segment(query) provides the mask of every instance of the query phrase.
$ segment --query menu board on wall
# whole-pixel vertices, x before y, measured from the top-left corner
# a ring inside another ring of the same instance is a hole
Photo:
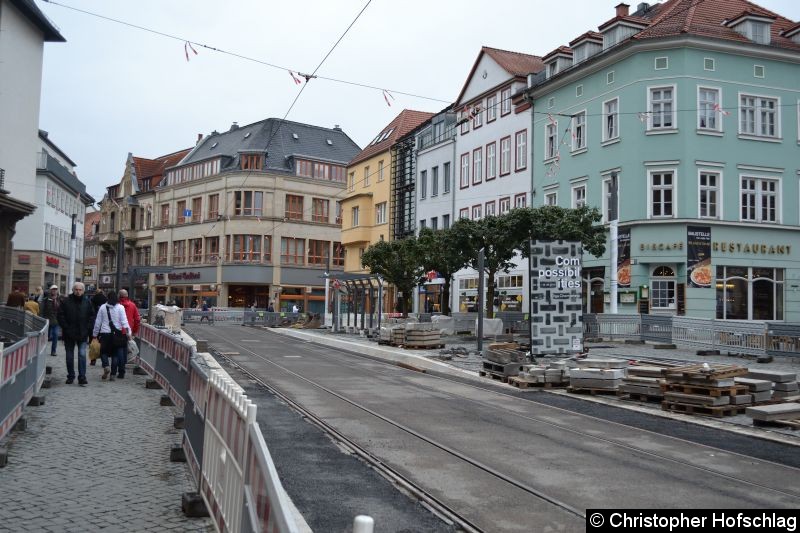
[[[618,244],[617,273],[618,287],[630,287],[631,281],[630,249],[631,239],[631,231],[629,227],[618,231]]]
[[[687,279],[690,287],[695,288],[710,288],[712,284],[713,278],[711,259],[711,228],[704,226],[687,226]]]

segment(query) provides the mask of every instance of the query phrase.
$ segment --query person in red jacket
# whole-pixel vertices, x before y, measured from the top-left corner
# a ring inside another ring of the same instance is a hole
[[[119,303],[124,307],[127,319],[133,336],[138,336],[141,322],[140,314],[134,302],[128,298],[128,291],[122,288],[118,293],[119,297]],[[122,365],[117,365],[120,369],[117,378],[124,378],[125,368],[128,357],[128,347],[127,342],[123,348],[123,360]]]

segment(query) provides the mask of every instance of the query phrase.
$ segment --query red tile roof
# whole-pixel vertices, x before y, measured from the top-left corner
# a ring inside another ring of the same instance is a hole
[[[601,33],[596,32],[592,31],[589,31],[585,33],[569,42],[569,46],[573,47],[580,42],[584,40],[588,40],[602,43],[603,37]]]
[[[354,165],[371,157],[387,150],[399,139],[432,117],[433,113],[410,110],[403,110],[385,127],[380,130],[376,139],[380,136],[385,137],[379,142],[375,143],[371,143],[352,159],[348,164],[348,166]],[[383,135],[387,132],[391,132],[387,135]]]
[[[700,2],[693,0],[669,0],[663,4],[657,16],[651,21],[650,26],[634,36],[633,39],[660,38],[685,34],[743,42],[752,42],[733,29],[723,25],[724,21],[734,19],[746,13],[756,16],[775,18],[771,30],[771,46],[800,50],[800,45],[788,38],[780,35],[784,30],[788,30],[794,26],[794,22],[747,0],[704,0]]]
[[[483,55],[486,54],[490,57],[502,68],[514,77],[525,77],[529,74],[542,71],[545,67],[541,57],[522,53],[504,50],[483,46],[473,65],[473,66],[458,96],[455,101],[456,106],[462,104],[461,100],[467,87],[477,68]]]
[[[149,159],[138,157],[133,157],[136,174],[140,189],[143,189],[142,184],[149,181],[150,190],[156,186],[163,176],[164,170],[179,163],[192,149],[186,149],[173,153],[158,157],[154,159]]]
[[[547,54],[543,57],[543,61],[547,62],[546,61],[560,54],[571,56],[574,54],[571,48],[565,46],[561,46]]]

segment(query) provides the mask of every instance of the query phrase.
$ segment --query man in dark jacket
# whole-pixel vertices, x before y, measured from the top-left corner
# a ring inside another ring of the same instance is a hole
[[[61,303],[58,310],[58,323],[62,329],[62,334],[66,351],[67,384],[72,384],[75,378],[74,363],[74,354],[75,346],[78,345],[78,383],[82,386],[87,385],[86,372],[86,358],[88,343],[94,324],[95,314],[91,302],[84,297],[84,283],[76,282],[73,287],[72,294]]]
[[[95,314],[97,314],[99,307],[106,303],[107,299],[104,293],[101,289],[98,289],[94,295],[92,296],[91,301]]]
[[[40,316],[48,320],[49,322],[48,338],[51,342],[51,356],[56,356],[56,352],[59,335],[59,325],[57,319],[58,312],[63,299],[59,294],[57,285],[52,285],[49,290],[49,294],[46,295],[40,307]]]

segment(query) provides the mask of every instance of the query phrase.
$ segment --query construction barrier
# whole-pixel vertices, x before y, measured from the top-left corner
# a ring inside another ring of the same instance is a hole
[[[140,333],[141,342],[140,353],[132,362],[137,363],[162,386],[172,400],[184,413],[182,444],[189,468],[218,531],[231,532],[297,532],[297,527],[291,516],[289,501],[282,487],[256,418],[257,407],[248,399],[243,390],[208,354],[197,353],[192,339],[173,334],[166,330],[144,324]]]
[[[307,318],[307,314],[303,313],[277,312],[270,312],[262,310],[258,310],[244,309],[242,317],[242,325],[249,326],[274,327],[285,327],[294,325],[298,322],[304,322]]]
[[[41,387],[45,377],[46,368],[48,325],[47,320],[18,309],[0,306],[0,334],[5,342],[0,342],[3,351],[0,357],[0,441],[11,430],[22,415],[24,408]]]

